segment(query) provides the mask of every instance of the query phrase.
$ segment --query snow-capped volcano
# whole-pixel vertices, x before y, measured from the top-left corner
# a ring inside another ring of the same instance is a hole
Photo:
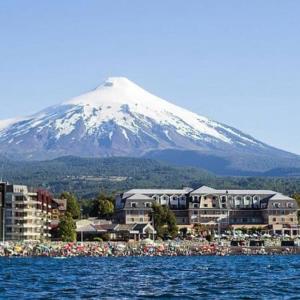
[[[216,122],[180,107],[151,94],[126,78],[122,77],[111,77],[94,90],[64,102],[59,105],[53,106],[31,116],[15,120],[0,121],[0,153],[13,157],[31,159],[42,159],[68,155],[103,157],[110,156],[140,156],[147,155],[147,153],[169,149],[184,150],[192,150],[208,154],[214,154],[223,156],[224,153],[261,153],[268,156],[275,151],[285,157],[294,155],[270,147],[247,135],[231,127]]]

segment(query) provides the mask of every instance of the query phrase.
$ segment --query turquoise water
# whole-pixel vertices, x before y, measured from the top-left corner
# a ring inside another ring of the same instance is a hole
[[[145,299],[149,298],[166,299],[300,299],[300,256],[248,256],[208,257],[201,256],[197,257],[149,257],[75,258],[59,259],[49,258],[0,258],[0,299],[6,299],[103,299]]]

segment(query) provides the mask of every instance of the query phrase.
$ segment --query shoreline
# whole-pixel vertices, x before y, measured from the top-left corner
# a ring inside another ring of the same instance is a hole
[[[168,243],[156,243],[152,244],[134,243],[102,242],[67,243],[57,242],[44,244],[42,243],[25,243],[12,243],[0,244],[0,258],[29,257],[27,258],[42,257],[62,258],[79,257],[161,257],[194,256],[263,256],[286,255],[300,255],[300,246],[291,247],[275,246],[220,246],[216,244],[192,244],[176,243],[172,242]]]

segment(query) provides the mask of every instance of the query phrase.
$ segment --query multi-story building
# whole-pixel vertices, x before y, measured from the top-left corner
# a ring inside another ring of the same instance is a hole
[[[141,223],[146,223],[150,221],[149,213],[151,212],[151,207],[154,202],[163,205],[167,205],[176,212],[177,224],[189,224],[187,207],[188,209],[188,196],[192,189],[188,188],[184,188],[182,189],[133,189],[128,191],[121,195],[118,195],[116,199],[116,206],[118,213],[118,220],[122,223],[126,224]]]
[[[0,240],[3,241],[5,237],[5,233],[4,228],[5,230],[4,223],[4,210],[5,196],[6,184],[1,182],[0,183]]]
[[[54,198],[56,199],[52,199],[52,205],[51,203],[52,208],[51,217],[51,238],[54,240],[58,240],[59,238],[59,224],[61,217],[65,215],[67,207],[67,199],[58,199]]]
[[[39,190],[37,191],[29,189],[27,186],[21,185],[2,184],[5,188],[3,201],[4,201],[2,216],[2,231],[4,234],[4,239],[2,233],[2,240],[11,240],[15,241],[22,240],[38,240],[49,239],[50,235],[49,233],[51,218],[51,195],[46,191]]]
[[[52,222],[54,222],[55,224],[56,220],[58,224],[60,218],[65,214],[67,207],[67,199],[58,199],[54,198],[53,200],[52,198],[52,205],[51,203],[52,209]]]
[[[149,221],[149,213],[152,203],[156,202],[162,205],[168,205],[175,215],[177,220],[177,224],[183,226],[190,226],[196,224],[201,224],[211,226],[219,226],[223,229],[230,227],[236,228],[241,227],[262,227],[267,228],[274,233],[280,234],[299,235],[297,214],[298,208],[297,202],[291,198],[271,190],[219,190],[203,186],[198,189],[194,190],[187,188],[179,190],[169,190],[133,189],[117,197],[116,201],[117,205],[119,220],[126,224]]]

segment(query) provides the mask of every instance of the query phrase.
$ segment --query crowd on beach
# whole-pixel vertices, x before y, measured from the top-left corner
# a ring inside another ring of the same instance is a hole
[[[68,243],[58,242],[48,242],[44,243],[32,242],[6,242],[0,244],[0,257],[39,257],[43,256],[48,257],[68,257],[91,256],[95,257],[120,256],[188,256],[211,255],[225,256],[228,255],[266,255],[285,254],[300,253],[299,247],[260,246],[256,247],[243,246],[233,247],[229,245],[223,245],[215,242],[211,243],[206,243],[186,241],[182,241],[154,242],[150,240],[143,240],[145,241],[128,243],[122,242],[72,242]]]

